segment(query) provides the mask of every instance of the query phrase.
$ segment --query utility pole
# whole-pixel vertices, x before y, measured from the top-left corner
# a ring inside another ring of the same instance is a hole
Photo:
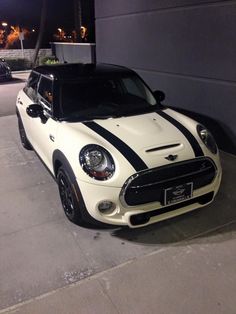
[[[44,31],[45,31],[45,27],[47,12],[47,0],[42,0],[42,4],[41,15],[40,25],[39,32],[36,44],[33,57],[33,68],[36,64],[36,63],[38,55],[41,45],[43,37]]]
[[[74,0],[74,19],[75,29],[77,37],[78,42],[82,42],[81,35],[80,30],[81,32],[82,20],[82,5],[81,0]]]
[[[24,34],[21,30],[19,34],[20,45],[21,43],[21,48],[22,58],[24,58],[24,45],[23,47]]]

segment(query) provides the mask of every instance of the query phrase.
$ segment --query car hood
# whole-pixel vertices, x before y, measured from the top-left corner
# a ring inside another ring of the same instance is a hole
[[[120,154],[120,158],[124,158],[129,162],[136,172],[143,170],[146,168],[152,168],[170,163],[191,159],[196,157],[191,143],[184,134],[182,130],[157,112],[153,112],[147,114],[110,119],[89,121],[82,123],[74,123],[70,125],[75,129],[83,130],[89,138],[88,144],[98,144],[103,146],[111,152],[114,157]],[[170,116],[174,115],[174,119],[180,116],[181,123],[185,122],[195,130],[195,124],[192,120],[169,109],[165,110]],[[174,160],[168,156],[173,155]]]

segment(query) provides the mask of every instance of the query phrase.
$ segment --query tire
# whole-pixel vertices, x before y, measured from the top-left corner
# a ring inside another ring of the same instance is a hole
[[[57,180],[59,192],[60,197],[63,209],[66,216],[70,221],[78,225],[82,226],[86,226],[92,224],[96,221],[88,213],[85,205],[80,191],[76,181],[72,179],[66,169],[62,165],[58,171],[57,176]]]
[[[27,138],[27,137],[22,121],[20,117],[18,115],[18,126],[20,138],[21,142],[23,147],[28,150],[32,150],[32,147],[30,143]]]

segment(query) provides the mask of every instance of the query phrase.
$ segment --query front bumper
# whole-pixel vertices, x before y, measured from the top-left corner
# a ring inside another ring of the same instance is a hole
[[[163,220],[180,215],[182,214],[204,206],[212,202],[220,186],[222,171],[219,163],[217,163],[217,168],[216,175],[213,181],[209,184],[193,191],[192,198],[186,201],[179,202],[169,206],[164,206],[158,201],[140,205],[130,206],[124,203],[121,196],[122,188],[103,186],[84,182],[77,180],[79,186],[81,191],[88,211],[91,216],[97,220],[104,223],[116,225],[127,225],[132,228],[144,226]],[[110,201],[115,205],[113,211],[108,214],[104,214],[99,211],[98,206],[103,201]]]

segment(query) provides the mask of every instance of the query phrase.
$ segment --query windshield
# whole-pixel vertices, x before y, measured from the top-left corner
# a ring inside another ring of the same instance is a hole
[[[79,120],[100,118],[101,119],[105,119],[111,117],[116,117],[132,115],[150,112],[156,110],[156,100],[150,91],[138,76],[134,75],[129,76],[103,77],[87,78],[74,82],[64,82],[61,86],[61,106],[63,117],[66,119]]]

